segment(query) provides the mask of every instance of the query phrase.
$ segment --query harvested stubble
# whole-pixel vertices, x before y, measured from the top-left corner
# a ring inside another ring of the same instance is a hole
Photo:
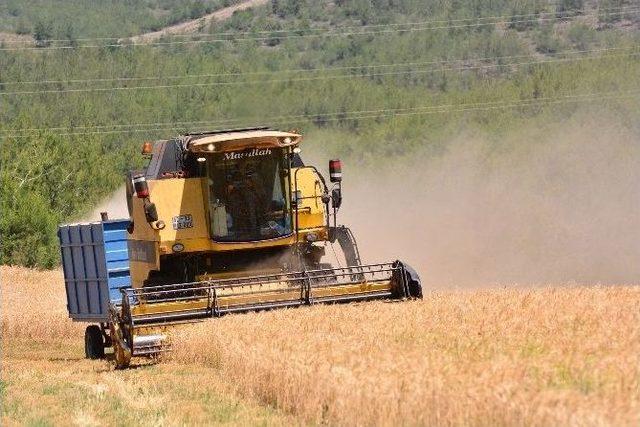
[[[176,333],[174,359],[186,363],[200,363],[216,367],[243,393],[302,417],[308,421],[365,425],[381,424],[432,425],[639,425],[640,418],[640,287],[550,287],[524,290],[500,289],[427,294],[424,301],[403,303],[373,303],[349,306],[329,306],[232,316],[197,325]]]

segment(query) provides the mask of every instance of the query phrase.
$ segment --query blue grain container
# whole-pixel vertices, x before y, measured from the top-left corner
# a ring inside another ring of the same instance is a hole
[[[60,243],[67,299],[67,306],[70,318],[78,321],[95,322],[107,322],[109,302],[119,304],[121,300],[120,289],[131,286],[127,242],[129,219],[58,226],[58,235]]]

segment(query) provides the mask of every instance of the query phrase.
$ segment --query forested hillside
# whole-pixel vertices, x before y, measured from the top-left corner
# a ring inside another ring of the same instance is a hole
[[[498,141],[501,134],[522,126],[557,122],[593,108],[612,110],[624,122],[636,127],[640,104],[640,6],[633,0],[561,0],[555,3],[531,0],[341,0],[337,1],[273,0],[266,6],[236,13],[230,20],[208,26],[192,36],[177,36],[142,45],[115,39],[202,14],[228,1],[179,2],[166,0],[89,2],[11,1],[0,7],[0,31],[33,31],[41,22],[52,29],[37,42],[6,42],[0,46],[0,128],[2,172],[1,263],[49,267],[58,263],[55,233],[57,223],[77,219],[121,184],[124,171],[140,162],[137,154],[141,141],[196,130],[257,125],[302,129],[311,144],[327,146],[334,154],[368,165],[383,155],[409,156],[417,150],[440,153],[449,139],[463,131],[481,132]],[[73,37],[64,34],[72,24]]]

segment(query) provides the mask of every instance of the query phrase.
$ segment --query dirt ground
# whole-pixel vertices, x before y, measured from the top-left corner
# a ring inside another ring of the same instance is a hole
[[[201,27],[205,28],[212,23],[218,21],[222,21],[230,18],[234,12],[248,9],[266,4],[269,0],[245,0],[235,5],[220,9],[196,19],[183,22],[175,25],[169,26],[157,31],[143,34],[126,39],[128,41],[132,43],[146,43],[155,41],[165,36],[171,35],[182,34],[197,33]]]

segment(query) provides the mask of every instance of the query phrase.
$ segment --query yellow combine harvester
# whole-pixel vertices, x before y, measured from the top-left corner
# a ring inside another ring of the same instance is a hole
[[[113,345],[117,367],[128,367],[132,356],[156,354],[170,347],[169,326],[225,314],[320,303],[334,303],[389,298],[422,298],[420,279],[411,268],[399,261],[385,264],[362,265],[353,235],[347,227],[337,225],[336,215],[342,201],[340,160],[330,160],[330,185],[315,167],[304,164],[299,154],[300,134],[260,128],[184,134],[176,139],[145,143],[142,152],[150,158],[148,166],[144,171],[131,172],[127,181],[127,201],[129,210],[127,252],[131,283],[119,290],[119,299],[110,294],[107,319],[89,327],[85,336],[87,356],[102,356],[105,346]],[[68,299],[71,283],[78,283],[76,268],[67,268],[64,249],[74,248],[74,240],[64,238],[61,233]],[[325,247],[336,242],[341,247],[342,263],[335,267],[324,261]],[[102,227],[106,243],[110,222],[105,220]]]

